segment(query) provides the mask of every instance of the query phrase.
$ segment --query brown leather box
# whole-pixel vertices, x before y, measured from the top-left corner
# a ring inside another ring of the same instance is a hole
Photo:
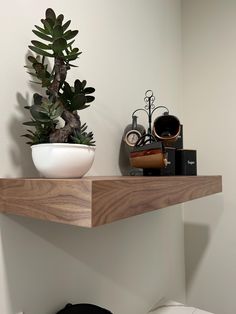
[[[146,176],[174,176],[175,174],[175,150],[174,148],[166,147],[165,149],[167,161],[167,163],[166,167],[163,167],[159,169],[143,169],[143,175]]]

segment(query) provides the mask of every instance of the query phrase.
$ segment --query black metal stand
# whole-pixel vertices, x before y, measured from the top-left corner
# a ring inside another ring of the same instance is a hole
[[[156,138],[153,136],[152,131],[152,118],[155,111],[162,108],[166,109],[166,113],[169,114],[169,111],[167,107],[163,106],[157,106],[157,107],[154,105],[155,97],[152,90],[146,90],[144,100],[146,103],[143,110],[143,108],[136,109],[132,114],[132,118],[134,117],[136,112],[143,111],[147,114],[148,120],[148,127],[146,133],[142,136],[140,137],[135,146],[136,147],[144,146],[148,144],[150,144],[154,142],[157,142]]]

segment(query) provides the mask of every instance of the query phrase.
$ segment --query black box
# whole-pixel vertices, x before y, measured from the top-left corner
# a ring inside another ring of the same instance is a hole
[[[185,176],[197,175],[197,154],[196,150],[178,149],[177,148],[175,157],[176,159],[176,175],[187,175]]]
[[[167,166],[159,169],[143,169],[143,175],[146,176],[174,176],[175,174],[175,150],[174,148],[166,147],[165,149],[167,156]]]
[[[180,132],[176,141],[167,143],[166,144],[167,147],[172,147],[178,149],[183,149],[183,126],[181,123],[180,128]]]

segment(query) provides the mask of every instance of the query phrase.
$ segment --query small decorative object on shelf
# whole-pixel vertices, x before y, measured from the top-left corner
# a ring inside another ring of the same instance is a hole
[[[169,147],[165,147],[166,157],[166,166],[161,168],[155,169],[150,168],[148,169],[144,169],[143,171],[143,175],[146,176],[154,176],[152,175],[159,176],[174,176],[175,174],[175,148]]]
[[[155,136],[158,140],[163,142],[165,144],[175,142],[177,141],[180,131],[180,123],[178,118],[165,112],[164,115],[160,116],[156,118],[153,124],[153,132]]]
[[[74,47],[75,38],[79,30],[69,30],[70,20],[65,22],[62,14],[57,16],[51,8],[47,8],[45,18],[41,20],[42,26],[35,25],[33,32],[40,40],[32,40],[29,49],[37,55],[28,56],[29,65],[26,66],[30,75],[35,79],[33,83],[38,84],[45,89],[45,93],[41,95],[36,92],[33,96],[33,105],[24,107],[31,113],[32,120],[23,124],[30,127],[24,135],[28,140],[27,144],[31,145],[32,149],[32,157],[35,165],[42,176],[47,177],[61,178],[66,177],[82,177],[90,168],[94,160],[95,148],[95,143],[92,132],[88,132],[86,123],[82,123],[78,111],[85,109],[94,101],[95,97],[91,95],[96,90],[92,87],[87,87],[87,81],[76,79],[72,87],[67,81],[67,73],[72,67],[76,67],[72,62],[76,60],[81,53],[77,47]],[[53,58],[53,63],[50,67],[49,58]]]
[[[176,141],[180,132],[180,123],[178,118],[174,116],[169,114],[168,108],[164,106],[155,106],[154,102],[155,98],[151,90],[146,90],[144,101],[146,102],[145,108],[140,108],[135,110],[132,115],[132,119],[136,118],[136,125],[137,123],[137,118],[136,114],[141,111],[146,113],[148,120],[148,127],[146,132],[144,132],[142,136],[140,132],[138,137],[132,130],[126,133],[126,137],[123,139],[126,141],[127,145],[131,146],[130,142],[132,139],[132,144],[133,148],[130,154],[130,163],[132,167],[137,168],[144,168],[144,175],[149,175],[152,173],[156,173],[152,175],[157,175],[157,170],[153,169],[159,169],[163,168],[167,166],[167,153],[165,147],[165,143]],[[164,114],[156,118],[152,125],[152,119],[154,112],[158,109],[165,109]],[[132,136],[130,141],[129,139],[130,133]]]
[[[173,142],[169,141],[171,142],[166,142],[166,147],[172,147],[176,149],[183,149],[183,126],[181,123],[180,128],[180,132],[178,136],[176,141]]]
[[[137,125],[137,112],[145,112],[148,118],[148,127],[146,132],[136,132],[134,127],[130,127],[125,129],[123,140],[128,148],[130,165],[129,174],[132,175],[157,176],[172,176],[177,175],[192,176],[197,175],[197,150],[183,149],[183,127],[177,117],[169,114],[169,110],[164,106],[155,106],[154,104],[155,98],[151,90],[146,90],[144,101],[146,102],[145,108],[140,108],[135,110],[132,115],[133,123],[132,125]],[[164,113],[152,122],[153,115],[157,109],[165,109]],[[139,173],[135,173],[135,169],[139,168]]]
[[[111,312],[105,309],[95,305],[91,304],[77,304],[71,305],[73,304],[67,304],[64,309],[63,309],[56,313],[57,314],[76,314],[80,313],[87,314],[112,314]]]
[[[131,147],[134,147],[139,138],[143,136],[145,133],[145,129],[143,125],[137,124],[137,116],[133,115],[132,118],[132,124],[128,125],[125,129],[123,138],[127,145]]]
[[[137,123],[137,116],[133,115],[132,118],[132,123],[126,126],[124,130],[120,147],[119,163],[121,174],[127,176],[127,175],[138,176],[143,174],[143,170],[138,168],[135,168],[131,167],[129,159],[130,153],[135,145],[137,141],[141,136],[145,134],[146,130],[145,130],[144,126],[141,125]]]
[[[196,150],[184,149],[177,149],[176,152],[176,175],[197,175],[197,154]]]
[[[142,146],[138,146],[134,148],[134,149],[130,154],[130,162],[132,167],[137,168],[144,168],[142,169],[151,168],[160,168],[165,167],[167,162],[166,155],[164,152],[163,146],[161,142],[153,142]]]

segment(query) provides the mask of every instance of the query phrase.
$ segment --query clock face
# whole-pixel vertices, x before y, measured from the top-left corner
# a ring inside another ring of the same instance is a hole
[[[129,130],[131,131],[127,132],[127,134],[126,134],[124,139],[127,144],[127,145],[131,146],[135,146],[136,143],[141,136],[141,133],[137,130]]]

